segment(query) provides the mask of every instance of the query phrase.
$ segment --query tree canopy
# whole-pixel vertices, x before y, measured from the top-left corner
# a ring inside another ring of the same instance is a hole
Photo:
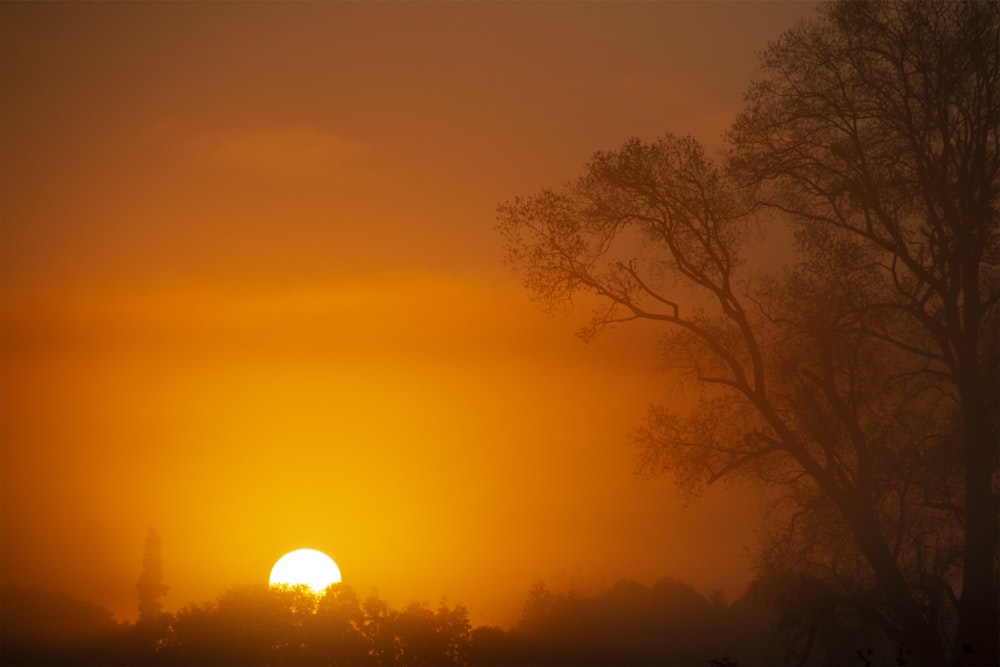
[[[617,150],[597,152],[574,182],[504,203],[498,209],[508,257],[536,297],[557,304],[585,292],[603,301],[583,335],[636,319],[663,324],[663,357],[682,379],[699,390],[697,407],[681,413],[661,399],[634,436],[643,472],[672,474],[683,491],[695,493],[709,483],[732,478],[762,484],[775,500],[772,526],[756,559],[761,570],[796,572],[821,584],[825,595],[864,625],[880,628],[913,650],[914,659],[934,664],[959,658],[993,665],[997,660],[998,259],[1000,255],[1000,9],[996,3],[843,3],[825,4],[816,20],[803,22],[769,46],[721,156],[709,156],[696,139],[669,133],[654,141],[630,140]],[[787,264],[765,271],[753,258],[762,232],[784,227],[794,239],[796,254]]]

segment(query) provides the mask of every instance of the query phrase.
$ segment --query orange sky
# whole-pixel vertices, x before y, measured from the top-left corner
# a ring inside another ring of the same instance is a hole
[[[753,541],[753,506],[740,491],[716,491],[684,510],[667,480],[636,480],[627,437],[652,401],[683,402],[656,368],[651,331],[617,331],[585,347],[571,335],[587,313],[547,318],[504,267],[493,213],[497,202],[571,179],[592,151],[669,130],[693,134],[714,145],[737,110],[760,48],[814,8],[803,3],[5,3],[0,4],[0,306],[0,443],[2,447],[2,584],[43,584],[104,604],[122,618],[133,618],[144,534],[152,526],[162,535],[168,608],[211,599],[228,586],[265,581],[272,563],[285,551],[309,546],[330,553],[360,595],[374,587],[393,603],[447,598],[468,605],[476,622],[509,622],[533,580],[588,586],[671,575],[737,596],[748,576],[741,549]]]

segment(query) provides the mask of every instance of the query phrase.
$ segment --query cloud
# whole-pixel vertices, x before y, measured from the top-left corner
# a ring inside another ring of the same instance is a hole
[[[248,174],[300,177],[307,177],[364,172],[376,153],[373,146],[340,133],[307,123],[265,123],[245,124],[224,128],[200,126],[183,118],[169,117],[159,119],[146,128],[142,142],[151,149],[206,165]]]
[[[207,151],[210,158],[239,169],[294,175],[319,173],[349,165],[363,157],[368,150],[366,146],[358,142],[309,125],[285,125],[253,128],[217,134],[207,137]]]

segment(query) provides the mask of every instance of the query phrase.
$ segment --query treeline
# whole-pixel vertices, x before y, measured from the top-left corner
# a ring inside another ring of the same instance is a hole
[[[374,593],[362,599],[347,585],[335,585],[322,597],[301,588],[240,587],[223,593],[215,602],[187,605],[176,613],[161,613],[132,624],[115,622],[107,610],[63,595],[37,590],[3,589],[0,604],[0,662],[4,665],[326,665],[330,666],[439,665],[681,665],[857,663],[856,647],[871,647],[870,637],[844,636],[838,646],[829,641],[830,616],[825,615],[819,634],[800,616],[770,607],[759,583],[733,604],[727,604],[720,595],[704,597],[687,584],[666,577],[650,586],[624,581],[599,594],[555,593],[538,583],[529,592],[519,622],[512,628],[472,627],[464,605],[414,603],[396,609]],[[884,644],[877,652],[864,654],[876,664],[893,664]],[[805,653],[795,647],[804,636],[810,642]]]
[[[670,578],[663,578],[650,587],[623,580],[601,594],[586,596],[574,593],[554,594],[539,583],[530,590],[519,624],[507,636],[521,652],[510,654],[512,664],[579,665],[707,665],[713,659],[722,662],[729,659],[745,664],[776,664],[782,662],[782,654],[770,642],[772,622],[768,613],[745,597],[729,606],[719,594],[708,600],[689,585]]]

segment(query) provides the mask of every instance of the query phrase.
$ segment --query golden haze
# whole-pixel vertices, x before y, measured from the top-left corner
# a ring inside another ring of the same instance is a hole
[[[356,591],[375,587],[391,601],[450,599],[467,604],[476,622],[510,621],[536,578],[592,586],[629,578],[649,582],[665,573],[737,595],[747,576],[740,549],[752,539],[754,505],[734,492],[717,491],[685,510],[666,480],[636,481],[626,437],[652,400],[684,401],[656,371],[655,343],[647,331],[618,331],[584,347],[571,337],[579,318],[543,316],[503,267],[493,217],[496,201],[568,179],[591,151],[672,129],[695,132],[710,142],[723,131],[753,70],[755,52],[811,5],[372,3],[2,4],[2,73],[0,404],[1,583],[49,586],[106,605],[121,618],[134,618],[143,537],[151,526],[162,536],[168,608],[210,599],[228,586],[263,581],[276,557],[306,542],[333,556]]]

